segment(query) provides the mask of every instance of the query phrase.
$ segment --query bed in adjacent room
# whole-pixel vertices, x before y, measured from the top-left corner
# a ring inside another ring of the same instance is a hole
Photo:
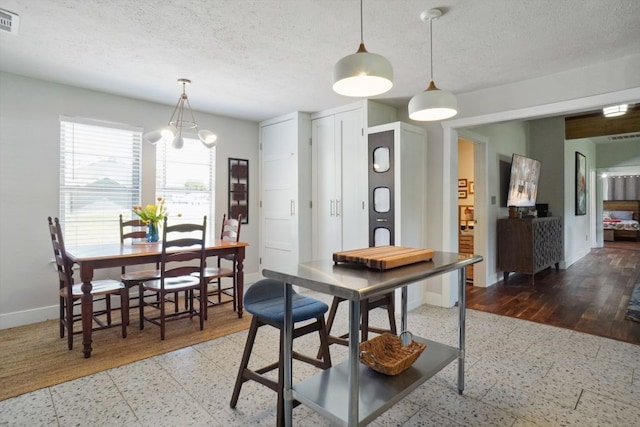
[[[603,228],[605,240],[611,241],[612,240],[629,239],[638,240],[640,233],[640,200],[618,200],[614,201],[603,201]]]

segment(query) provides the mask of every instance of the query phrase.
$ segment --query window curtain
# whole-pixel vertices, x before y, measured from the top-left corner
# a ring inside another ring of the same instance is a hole
[[[603,185],[603,200],[640,200],[640,175],[627,175],[625,176],[608,176],[604,178]]]

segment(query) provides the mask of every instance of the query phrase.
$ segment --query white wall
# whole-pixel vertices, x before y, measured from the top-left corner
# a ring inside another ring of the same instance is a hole
[[[52,250],[46,222],[47,216],[59,216],[59,115],[83,117],[128,124],[152,129],[164,124],[171,114],[173,107],[33,79],[0,72],[0,201],[2,205],[0,212],[0,329],[58,317],[57,277],[52,264]],[[222,215],[227,209],[227,167],[229,157],[249,159],[250,169],[250,223],[242,226],[242,240],[249,243],[245,265],[245,278],[258,271],[257,251],[258,247],[258,128],[257,123],[195,112],[199,127],[214,130],[218,135],[216,174],[216,216],[209,221],[217,228]],[[143,203],[152,203],[155,183],[155,147],[145,143],[143,147]],[[115,270],[101,273],[117,278],[120,272]]]
[[[591,172],[595,171],[596,157],[595,144],[586,138],[576,140],[567,140],[564,145],[564,184],[565,188],[564,199],[564,221],[563,225],[564,239],[564,263],[566,268],[590,252],[591,247],[590,240],[590,224],[591,216],[595,214],[587,208],[587,215],[575,215],[575,169],[576,165],[575,152],[579,152],[586,157],[586,176],[588,181]],[[595,189],[588,185],[587,190],[587,207],[589,207],[590,199],[596,195]]]
[[[610,143],[596,144],[597,168],[618,168],[622,167],[629,168],[636,168],[640,167],[640,144],[637,142],[619,142],[615,143]],[[640,122],[638,125],[640,129]]]

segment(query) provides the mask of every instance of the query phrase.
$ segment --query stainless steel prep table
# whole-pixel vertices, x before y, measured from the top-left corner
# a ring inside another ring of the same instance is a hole
[[[381,272],[357,265],[347,264],[335,264],[330,260],[313,261],[299,264],[289,271],[262,270],[263,276],[285,282],[284,373],[285,425],[291,426],[294,399],[310,407],[337,423],[350,426],[366,425],[454,360],[458,359],[458,392],[462,393],[464,386],[465,324],[465,266],[482,261],[482,256],[441,252],[436,252],[431,261],[418,263]],[[458,348],[449,346],[419,337],[418,331],[413,331],[415,340],[425,342],[427,347],[417,361],[407,370],[397,376],[387,376],[374,372],[358,362],[360,301],[398,288],[402,289],[401,308],[401,330],[410,329],[407,324],[407,285],[421,280],[454,271],[459,270],[458,290],[459,300]],[[292,325],[291,306],[292,285],[343,298],[349,301],[349,359],[296,384],[292,384]]]

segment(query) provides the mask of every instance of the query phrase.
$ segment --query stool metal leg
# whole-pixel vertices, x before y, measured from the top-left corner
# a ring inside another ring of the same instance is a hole
[[[292,421],[293,402],[292,391],[292,358],[293,328],[292,305],[292,285],[286,282],[284,291],[285,295],[284,302],[284,332],[283,337],[284,349],[283,353],[284,357],[283,368],[284,366],[284,388],[283,392],[284,404],[284,422],[286,427],[292,427]]]

